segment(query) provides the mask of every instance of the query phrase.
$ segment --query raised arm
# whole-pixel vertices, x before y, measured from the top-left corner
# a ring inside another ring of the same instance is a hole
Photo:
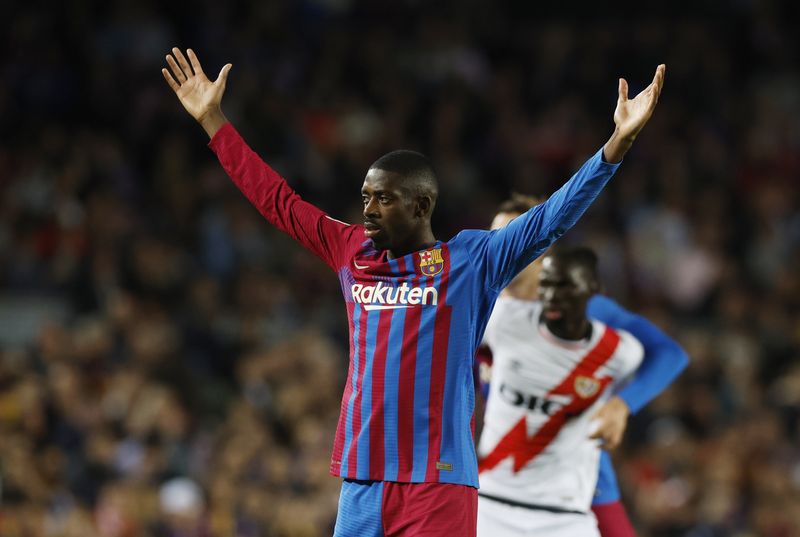
[[[176,47],[165,58],[170,69],[162,68],[162,74],[186,110],[204,129],[211,139],[209,145],[234,183],[267,220],[321,258],[336,271],[345,261],[349,243],[359,240],[359,229],[330,218],[319,208],[301,199],[280,175],[260,158],[245,142],[225,117],[220,106],[231,64],[223,66],[216,80],[212,82],[207,78],[197,57],[190,48],[185,55]]]
[[[639,133],[652,115],[663,85],[665,66],[661,64],[657,69],[652,83],[633,99],[628,99],[626,81],[620,79],[618,100],[614,114],[615,130],[602,149],[586,162],[575,175],[544,203],[533,208],[516,218],[506,226],[475,239],[474,258],[485,260],[486,285],[496,290],[502,289],[523,269],[577,222],[580,217],[599,194],[615,172],[621,160]]]

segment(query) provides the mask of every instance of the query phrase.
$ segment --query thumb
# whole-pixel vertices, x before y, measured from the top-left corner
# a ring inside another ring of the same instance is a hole
[[[618,90],[619,96],[618,98],[620,102],[628,101],[628,83],[624,78],[620,78],[619,83]]]
[[[221,85],[223,89],[225,88],[228,75],[233,65],[229,63],[224,65],[221,70],[217,78],[214,83],[216,85]]]

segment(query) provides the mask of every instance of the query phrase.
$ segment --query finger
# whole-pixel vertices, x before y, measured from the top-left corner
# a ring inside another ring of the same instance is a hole
[[[605,434],[605,423],[600,416],[602,409],[599,410],[592,418],[589,423],[589,438],[592,439],[602,438]]]
[[[162,73],[168,84],[174,92],[178,92],[180,88],[180,84],[178,84],[166,68],[162,68]]]
[[[180,66],[183,70],[187,77],[192,76],[194,73],[191,68],[188,62],[183,54],[181,50],[176,47],[172,49],[173,54],[177,60]]]
[[[628,100],[628,86],[627,82],[624,78],[620,78],[619,83],[618,90],[619,96],[618,100],[621,102],[624,102]]]
[[[228,75],[233,65],[229,63],[224,65],[221,70],[214,84],[217,85],[221,85],[223,89],[225,88]]]
[[[657,101],[659,95],[663,86],[665,67],[664,63],[657,67],[653,80],[647,89],[652,93],[654,99]]]
[[[666,67],[665,64],[660,64],[657,70],[658,80],[656,100],[659,97],[664,85]]]
[[[176,62],[172,55],[167,55],[166,60],[174,75],[176,80],[181,84],[187,80],[187,76],[186,75]]]
[[[660,64],[657,69],[656,73],[657,81],[657,85],[659,89],[663,86],[665,75],[666,68],[665,64]]]
[[[192,67],[195,74],[204,74],[203,70],[199,61],[196,55],[192,49],[187,49],[187,54]]]

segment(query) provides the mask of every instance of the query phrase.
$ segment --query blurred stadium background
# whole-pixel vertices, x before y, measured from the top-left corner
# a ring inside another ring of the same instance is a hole
[[[800,536],[800,45],[797,3],[775,1],[665,2],[652,12],[631,2],[608,8],[584,2],[450,2],[329,0],[171,3],[68,0],[51,5],[20,1],[4,10],[0,39],[0,536],[259,536],[330,536],[340,482],[326,473],[346,366],[346,322],[336,279],[324,265],[269,227],[230,184],[206,146],[205,134],[185,114],[159,73],[171,46],[194,47],[210,74],[233,62],[224,109],[249,142],[308,198],[343,220],[359,221],[359,185],[370,162],[387,150],[403,147],[430,153],[444,183],[435,226],[441,239],[464,227],[487,227],[496,204],[512,190],[548,194],[608,138],[619,75],[630,80],[632,94],[649,81],[657,62],[669,65],[659,109],[612,184],[565,240],[597,248],[608,293],[654,320],[682,342],[693,362],[673,388],[631,421],[624,447],[615,455],[627,504],[641,537]]]

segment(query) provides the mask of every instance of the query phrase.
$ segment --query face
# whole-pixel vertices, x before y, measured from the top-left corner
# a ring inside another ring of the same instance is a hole
[[[499,229],[504,227],[515,218],[520,215],[518,213],[504,212],[498,212],[494,218],[491,225],[491,230]]]
[[[555,321],[565,319],[573,319],[585,317],[586,305],[590,297],[597,291],[598,283],[589,270],[579,264],[573,263],[568,264],[552,256],[544,257],[539,275],[539,281],[538,294],[543,306],[543,314],[546,319]]]
[[[398,173],[373,168],[368,171],[361,191],[362,195],[365,236],[372,240],[377,249],[389,249],[412,241],[420,223],[418,206],[408,190],[401,186],[402,178]]]

